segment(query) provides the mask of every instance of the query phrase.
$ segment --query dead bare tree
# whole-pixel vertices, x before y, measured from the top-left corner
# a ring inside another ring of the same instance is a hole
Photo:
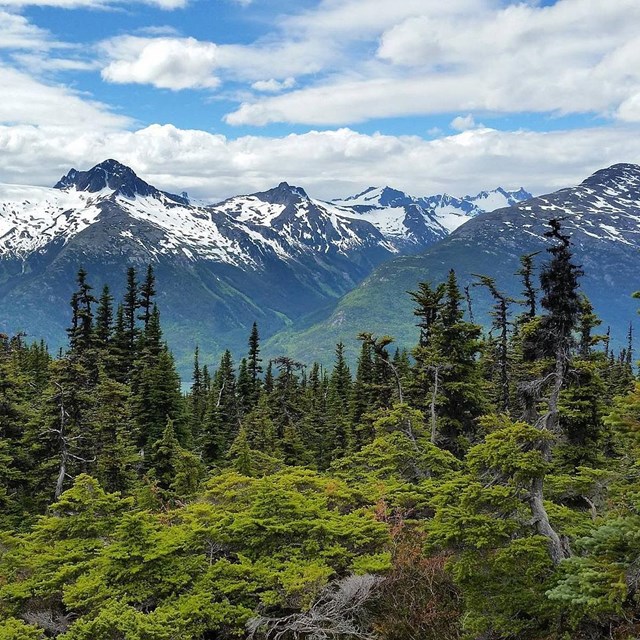
[[[383,581],[382,577],[367,574],[360,576],[353,575],[332,583],[326,587],[308,611],[293,614],[281,617],[254,617],[247,623],[248,640],[261,638],[265,640],[375,640],[377,636],[370,629],[368,612],[366,606],[376,593],[379,586]]]
[[[54,381],[53,383],[58,392],[54,398],[58,402],[59,416],[59,422],[57,427],[49,427],[47,431],[56,435],[60,452],[60,457],[59,468],[54,497],[57,502],[63,492],[65,479],[71,477],[67,471],[70,461],[75,460],[84,463],[88,463],[95,462],[95,457],[92,461],[77,455],[72,452],[73,444],[82,439],[82,435],[71,436],[68,429],[69,416],[65,404],[65,392],[63,386],[59,383]]]

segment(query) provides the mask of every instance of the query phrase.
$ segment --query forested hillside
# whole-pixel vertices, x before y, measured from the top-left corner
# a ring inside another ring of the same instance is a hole
[[[361,332],[357,370],[350,371],[339,343],[332,369],[283,357],[263,360],[258,325],[247,336],[247,356],[236,363],[228,350],[218,364],[203,363],[196,350],[189,393],[183,392],[170,350],[163,338],[154,272],[127,271],[125,299],[115,302],[108,289],[93,291],[90,274],[80,269],[70,307],[67,351],[51,354],[44,343],[28,344],[23,336],[3,336],[0,345],[0,640],[131,640],[220,640],[234,637],[273,640],[455,640],[583,640],[601,638],[629,640],[640,635],[640,385],[634,375],[633,335],[617,338],[628,346],[618,353],[580,288],[582,273],[558,220],[551,220],[547,233],[550,243],[542,269],[536,274],[531,254],[521,257],[519,300],[504,294],[498,281],[478,273],[474,286],[462,291],[452,270],[444,282],[422,282],[410,295],[421,337],[411,352],[395,350],[392,337]],[[473,295],[482,288],[493,299],[493,326],[487,334],[472,321]]]

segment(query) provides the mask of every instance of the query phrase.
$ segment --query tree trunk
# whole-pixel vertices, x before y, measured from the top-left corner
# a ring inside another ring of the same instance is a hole
[[[60,403],[60,428],[58,433],[60,445],[60,463],[59,472],[56,484],[55,495],[56,502],[60,497],[63,491],[65,477],[66,477],[68,458],[68,445],[65,432],[66,426],[66,410],[64,404],[64,392],[62,386],[58,384]]]
[[[549,518],[543,502],[544,497],[543,488],[544,481],[542,477],[533,480],[530,492],[529,503],[535,527],[538,534],[546,537],[548,541],[550,554],[553,564],[556,565],[568,555],[566,550],[560,538],[557,533],[550,524]]]
[[[549,518],[543,503],[544,497],[544,478],[540,477],[533,480],[531,485],[529,503],[533,519],[537,532],[548,539],[552,562],[556,565],[565,558],[572,554],[567,545],[563,545],[562,541],[551,525]],[[553,434],[557,433],[558,417],[558,408],[560,393],[563,387],[567,360],[567,350],[563,344],[557,348],[553,387],[549,395],[547,412],[538,420],[537,427],[542,431],[547,431]],[[552,455],[551,444],[548,440],[542,444],[541,450],[544,460],[550,462]]]

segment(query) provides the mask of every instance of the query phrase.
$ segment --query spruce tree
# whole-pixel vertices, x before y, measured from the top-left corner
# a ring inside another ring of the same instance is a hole
[[[535,256],[539,255],[539,251],[520,256],[521,267],[515,274],[521,276],[523,289],[522,293],[526,310],[522,317],[524,321],[532,320],[537,314],[537,292],[533,282],[533,273],[534,269],[533,260]]]
[[[510,374],[511,364],[509,356],[509,336],[512,323],[509,318],[511,304],[516,301],[497,289],[495,279],[487,276],[474,274],[478,280],[477,285],[486,287],[493,298],[494,304],[491,312],[492,322],[492,331],[496,332],[498,336],[492,336],[492,347],[495,357],[495,363],[498,371],[497,398],[497,404],[500,411],[508,414],[510,409]]]
[[[248,343],[249,349],[247,361],[247,367],[251,382],[251,407],[257,403],[260,392],[261,384],[260,376],[263,370],[261,364],[262,360],[259,355],[260,353],[260,341],[257,323],[254,321]]]
[[[451,269],[446,282],[442,286],[442,296],[439,300],[436,319],[431,323],[429,339],[416,347],[413,353],[416,363],[414,368],[418,391],[424,395],[418,400],[417,407],[429,412],[431,420],[432,441],[437,441],[454,453],[461,455],[479,436],[477,420],[486,410],[487,400],[478,357],[481,347],[481,330],[479,326],[465,321],[461,304],[464,299],[459,289],[455,272]]]
[[[255,393],[255,389],[248,366],[247,359],[243,358],[240,363],[238,370],[237,383],[237,397],[239,414],[241,416],[247,413],[254,407],[257,400]]]
[[[71,299],[72,313],[72,326],[68,329],[70,353],[75,357],[85,358],[85,364],[92,360],[90,352],[93,346],[93,311],[92,306],[97,300],[91,293],[92,287],[87,280],[87,272],[81,267],[76,278],[77,288]]]
[[[108,348],[112,336],[113,324],[113,298],[110,293],[109,285],[104,285],[98,304],[96,312],[95,335],[96,346],[104,352]]]
[[[370,441],[371,434],[359,428],[362,421],[363,416],[374,408],[373,391],[374,378],[373,377],[373,364],[371,344],[367,341],[362,341],[360,352],[357,363],[356,375],[352,388],[351,415],[352,430],[354,437],[356,447],[359,447]]]
[[[221,358],[220,365],[213,378],[209,401],[210,405],[215,408],[219,424],[222,453],[224,454],[233,441],[239,428],[240,420],[237,391],[237,383],[234,365],[230,351],[226,350]]]
[[[142,312],[138,317],[138,319],[142,320],[145,329],[149,323],[154,305],[154,301],[153,300],[156,294],[155,281],[155,276],[153,268],[149,263],[144,282],[140,285],[138,305]]]
[[[135,354],[136,339],[138,335],[138,330],[136,325],[137,315],[137,309],[139,308],[138,287],[135,268],[130,266],[127,271],[126,284],[126,289],[123,303],[123,307],[126,339],[128,350],[128,356],[131,362],[135,361],[136,352]]]
[[[129,341],[127,335],[123,305],[119,304],[117,308],[116,315],[112,337],[109,347],[109,354],[111,363],[108,368],[110,375],[116,380],[122,383],[130,382],[133,362],[129,350]]]
[[[432,335],[432,331],[439,316],[441,311],[442,302],[445,292],[445,287],[444,283],[439,284],[437,287],[433,288],[430,282],[419,282],[417,292],[409,292],[409,294],[416,304],[413,314],[421,319],[417,325],[420,329],[419,346],[426,347],[429,343]]]
[[[561,233],[561,226],[559,220],[553,219],[549,222],[551,229],[544,235],[556,242],[547,249],[552,258],[543,268],[540,275],[540,282],[543,295],[541,302],[545,314],[541,319],[538,337],[541,355],[551,361],[550,369],[533,389],[548,388],[545,399],[546,409],[535,421],[535,426],[546,435],[558,436],[561,432],[559,420],[560,404],[560,394],[566,383],[566,375],[572,361],[573,333],[580,319],[581,303],[578,281],[583,272],[580,267],[574,264],[568,236]],[[551,523],[544,504],[544,475],[538,475],[532,481],[529,493],[529,504],[538,533],[547,539],[552,562],[557,564],[570,553]],[[550,438],[542,437],[539,447],[544,461],[551,462],[553,451]]]
[[[268,363],[265,375],[264,382],[264,390],[267,395],[272,394],[274,388],[273,363],[274,362],[270,360]]]
[[[327,418],[331,432],[332,449],[333,449],[332,457],[338,457],[352,450],[354,446],[353,436],[349,412],[352,395],[352,381],[350,371],[344,356],[344,344],[341,342],[336,345],[334,366],[328,382],[327,407]]]
[[[190,433],[193,442],[198,442],[203,425],[206,412],[208,390],[206,389],[203,371],[200,366],[199,351],[199,347],[195,347],[191,391],[189,397]]]

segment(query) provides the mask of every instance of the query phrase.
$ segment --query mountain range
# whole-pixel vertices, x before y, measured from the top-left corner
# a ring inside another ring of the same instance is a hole
[[[406,292],[416,290],[419,281],[441,282],[445,280],[450,269],[455,269],[460,285],[471,289],[473,319],[486,325],[490,324],[489,309],[491,302],[486,289],[474,286],[477,273],[495,278],[498,288],[515,299],[521,298],[522,288],[517,272],[520,267],[519,258],[526,253],[541,252],[534,258],[537,270],[548,258],[549,239],[544,236],[551,218],[559,219],[564,233],[570,235],[576,262],[585,270],[580,284],[602,320],[601,334],[610,326],[613,343],[626,344],[629,323],[637,318],[638,302],[630,296],[640,285],[640,166],[632,164],[617,164],[596,172],[578,185],[475,216],[444,239],[416,255],[401,256],[382,264],[358,286],[340,299],[334,307],[273,337],[268,346],[270,351],[311,360],[325,355],[337,341],[344,341],[353,359],[357,345],[354,338],[361,330],[394,336],[399,347],[410,347],[416,344],[418,335],[411,299]],[[520,311],[514,303],[513,313]]]
[[[265,338],[325,309],[356,286],[378,266],[395,257],[416,254],[446,238],[452,230],[491,207],[521,202],[531,196],[522,189],[511,192],[501,188],[458,199],[447,195],[413,197],[389,187],[371,188],[355,196],[327,202],[310,198],[303,189],[283,182],[273,189],[209,205],[190,200],[187,194],[175,195],[152,186],[116,160],[107,160],[84,172],[72,169],[52,188],[0,184],[0,332],[24,331],[32,338],[45,338],[54,349],[64,343],[75,273],[83,265],[97,293],[105,282],[120,296],[127,266],[135,266],[140,275],[151,262],[158,278],[159,302],[167,339],[185,368],[197,343],[205,356],[217,357],[226,346],[242,354],[252,322],[257,321]]]

